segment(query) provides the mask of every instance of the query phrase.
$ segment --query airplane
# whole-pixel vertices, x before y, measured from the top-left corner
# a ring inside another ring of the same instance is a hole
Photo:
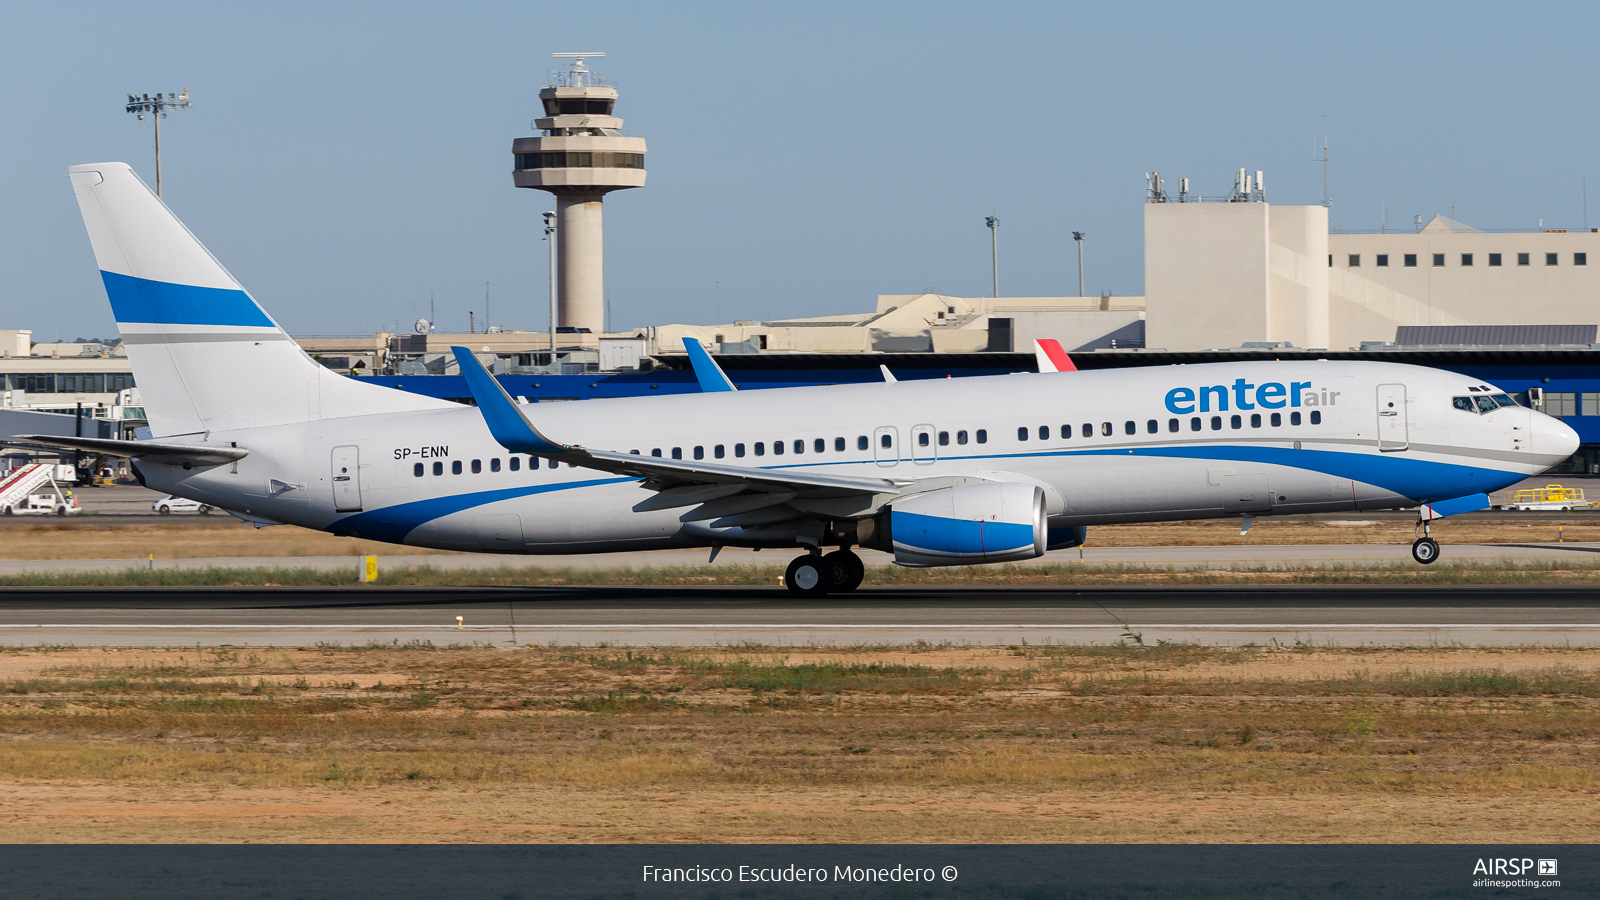
[[[468,347],[453,347],[476,407],[399,391],[335,374],[311,359],[126,165],[74,165],[68,172],[145,405],[151,437],[135,441],[24,436],[23,443],[129,456],[143,485],[223,509],[258,527],[282,523],[414,547],[538,555],[700,547],[798,548],[783,583],[802,597],[853,591],[864,577],[858,546],[886,551],[900,565],[918,567],[1013,562],[1082,544],[1090,525],[1235,517],[1246,531],[1257,516],[1420,508],[1412,557],[1426,565],[1440,556],[1428,525],[1437,518],[1487,507],[1487,494],[1543,471],[1574,453],[1579,438],[1561,421],[1517,404],[1501,389],[1459,373],[1383,362],[1310,360],[1254,361],[736,391],[707,354],[690,352],[715,390],[698,394],[523,405],[509,396]]]

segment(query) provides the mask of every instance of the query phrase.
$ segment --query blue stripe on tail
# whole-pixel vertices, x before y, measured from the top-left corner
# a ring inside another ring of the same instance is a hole
[[[275,323],[268,317],[248,294],[241,290],[209,288],[148,280],[102,271],[102,276],[116,322],[225,326],[254,326],[275,327]]]

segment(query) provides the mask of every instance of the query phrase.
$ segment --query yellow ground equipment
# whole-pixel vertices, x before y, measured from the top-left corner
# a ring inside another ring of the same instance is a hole
[[[1525,489],[1516,491],[1512,499],[1505,508],[1511,510],[1563,510],[1586,509],[1600,507],[1600,501],[1585,501],[1583,489],[1577,488],[1566,488],[1554,483],[1541,488]]]

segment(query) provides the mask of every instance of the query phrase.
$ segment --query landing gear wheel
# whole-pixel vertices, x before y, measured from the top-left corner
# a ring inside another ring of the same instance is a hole
[[[822,557],[807,554],[796,558],[787,567],[784,581],[790,592],[800,596],[821,596],[827,593],[829,585],[826,575],[827,567],[822,564]]]
[[[1415,541],[1412,547],[1412,555],[1417,562],[1425,565],[1433,563],[1439,558],[1440,550],[1438,542],[1430,537],[1424,537]]]
[[[822,556],[821,563],[828,582],[828,593],[848,593],[857,589],[864,577],[864,565],[858,556],[848,550],[838,550]]]

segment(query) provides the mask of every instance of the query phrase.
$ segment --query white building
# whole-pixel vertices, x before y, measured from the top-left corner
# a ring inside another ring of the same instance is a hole
[[[1156,186],[1145,207],[1144,219],[1148,347],[1180,351],[1236,347],[1248,342],[1287,342],[1301,348],[1356,349],[1364,342],[1393,341],[1400,326],[1471,325],[1589,325],[1600,323],[1600,268],[1589,267],[1589,254],[1600,251],[1600,228],[1572,234],[1562,229],[1485,232],[1439,215],[1415,232],[1329,233],[1326,206],[1272,206],[1247,174],[1233,196],[1200,201],[1184,193],[1173,203]]]

